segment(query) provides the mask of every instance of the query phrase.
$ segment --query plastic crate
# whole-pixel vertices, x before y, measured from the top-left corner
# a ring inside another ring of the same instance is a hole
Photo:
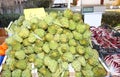
[[[2,62],[4,58],[4,56],[0,56],[0,65],[1,67]]]

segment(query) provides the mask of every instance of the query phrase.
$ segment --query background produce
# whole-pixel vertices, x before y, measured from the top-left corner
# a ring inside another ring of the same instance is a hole
[[[59,13],[54,12],[50,12],[50,13],[46,15],[46,17],[41,20],[37,18],[33,18],[29,20],[25,20],[23,15],[11,25],[10,29],[7,29],[8,32],[12,34],[12,36],[11,36],[6,39],[6,43],[8,44],[8,48],[7,53],[6,53],[8,57],[5,64],[3,65],[2,76],[3,77],[31,77],[31,73],[32,67],[31,63],[33,63],[37,69],[37,70],[39,77],[69,77],[69,74],[68,65],[71,64],[75,71],[75,77],[104,77],[106,74],[106,72],[102,65],[99,62],[98,58],[99,56],[96,50],[92,49],[91,44],[91,33],[88,25],[83,23],[81,14],[77,13],[73,13],[71,10],[67,9],[63,12],[57,12]]]
[[[0,27],[2,27],[3,28],[8,26],[10,22],[10,21],[14,21],[19,18],[20,14],[0,14]]]
[[[118,36],[114,36],[115,32],[116,33],[114,30],[107,28],[101,27],[95,28],[97,27],[93,27],[91,28],[92,36],[92,41],[97,45],[98,45],[102,48],[116,49],[119,49],[120,47],[120,37]]]
[[[108,24],[112,27],[116,27],[119,23],[120,25],[120,13],[119,12],[109,11],[104,13],[103,12],[102,19],[102,23],[104,24]],[[103,26],[104,26],[104,25],[103,24]]]
[[[109,55],[106,55],[104,59],[106,63],[109,67],[111,71],[112,76],[113,75],[120,76],[120,54],[113,54]]]

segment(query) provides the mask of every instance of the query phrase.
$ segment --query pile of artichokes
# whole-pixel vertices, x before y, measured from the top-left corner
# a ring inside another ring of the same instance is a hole
[[[23,17],[25,16],[20,16],[19,19],[14,21],[11,26],[7,31],[13,35],[9,36],[6,40],[7,45],[8,43],[8,49],[6,53],[7,57],[7,59],[4,65],[3,66],[2,73],[1,77],[32,77],[31,71],[33,70],[32,65],[33,63],[34,65],[34,69],[37,69],[38,76],[41,77],[69,77],[69,71],[68,66],[71,64],[75,71],[75,77],[103,77],[106,75],[106,71],[100,63],[98,59],[99,56],[96,50],[92,49],[91,44],[91,33],[89,29],[89,25],[83,23],[82,16],[80,13],[75,13],[70,10],[71,9],[67,9],[62,12],[54,12],[46,13],[46,17],[39,19],[37,17],[31,18],[33,19],[27,20]]]

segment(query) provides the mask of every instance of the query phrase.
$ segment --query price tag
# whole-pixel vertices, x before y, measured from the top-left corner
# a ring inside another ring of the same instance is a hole
[[[46,14],[44,8],[34,8],[30,9],[24,9],[24,11],[25,19],[28,20],[32,18],[36,17],[40,19],[41,19],[46,16]]]
[[[94,12],[94,8],[92,7],[83,7],[82,12],[83,13],[93,13]]]

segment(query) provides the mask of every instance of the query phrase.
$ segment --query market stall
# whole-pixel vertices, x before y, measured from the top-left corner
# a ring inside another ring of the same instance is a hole
[[[98,52],[94,49],[92,48],[90,27],[89,25],[83,23],[82,16],[82,15],[78,13],[73,13],[71,10],[67,9],[63,12],[51,12],[44,17],[40,19],[36,17],[32,18],[33,19],[26,20],[24,16],[20,16],[20,18],[12,23],[10,27],[6,29],[10,34],[12,35],[7,38],[5,42],[7,43],[8,47],[7,51],[6,52],[6,60],[4,64],[2,64],[1,76],[4,77],[62,77],[70,77],[68,76],[74,77],[78,77],[82,76],[87,77],[101,77],[106,76],[107,72],[104,67],[99,60],[99,56]]]

